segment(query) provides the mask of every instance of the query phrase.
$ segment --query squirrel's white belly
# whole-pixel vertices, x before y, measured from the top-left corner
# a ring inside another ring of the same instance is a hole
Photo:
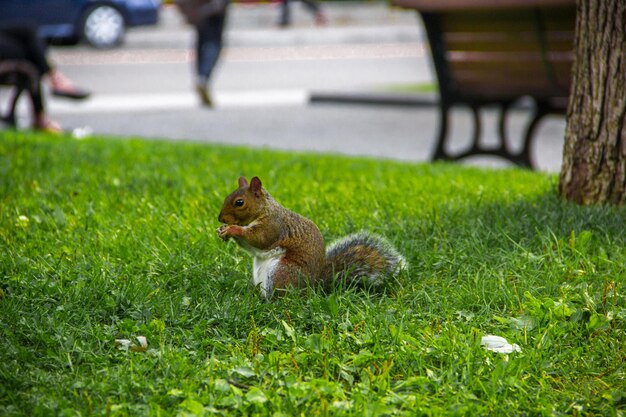
[[[255,286],[258,286],[263,297],[266,298],[271,294],[273,287],[273,274],[281,258],[286,251],[282,248],[276,248],[268,251],[262,251],[255,249],[253,252],[253,282]]]

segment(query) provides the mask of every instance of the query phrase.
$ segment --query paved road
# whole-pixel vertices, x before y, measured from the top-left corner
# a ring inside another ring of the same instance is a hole
[[[216,105],[214,111],[201,108],[191,91],[192,33],[184,25],[175,10],[165,8],[160,26],[130,31],[124,47],[108,51],[95,51],[86,47],[54,48],[53,58],[61,68],[80,83],[93,89],[93,98],[81,104],[50,100],[51,114],[68,128],[105,134],[263,146],[281,149],[333,152],[424,162],[430,154],[437,128],[437,114],[435,108],[331,104],[309,104],[310,94],[324,92],[383,92],[394,86],[433,82],[433,76],[424,39],[414,14],[377,4],[357,5],[349,3],[329,6],[330,26],[319,28],[313,26],[311,16],[297,7],[293,27],[285,30],[274,27],[278,9],[271,5],[231,7],[227,37],[227,46],[213,82]],[[556,172],[560,165],[564,121],[558,117],[544,122],[539,132],[541,139],[535,153],[542,169]],[[454,115],[451,131],[461,147],[469,133],[469,113],[461,109]],[[511,134],[516,136],[526,115],[520,114],[512,117]],[[492,166],[507,165],[491,159],[479,159],[475,163]],[[488,141],[494,138],[495,128],[486,132]],[[488,112],[484,117],[490,121],[495,116]]]

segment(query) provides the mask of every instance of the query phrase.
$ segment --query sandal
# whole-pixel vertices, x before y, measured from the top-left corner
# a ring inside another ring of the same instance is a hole
[[[54,96],[73,99],[77,100],[81,100],[90,96],[90,92],[76,87],[69,78],[64,75],[58,71],[54,71],[50,73],[50,77],[51,91]]]
[[[89,97],[90,93],[84,90],[77,89],[69,90],[56,89],[52,89],[52,94],[58,97],[67,98],[77,100],[81,100],[85,99]]]

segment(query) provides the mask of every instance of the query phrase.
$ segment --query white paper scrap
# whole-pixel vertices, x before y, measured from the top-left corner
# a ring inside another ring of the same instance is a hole
[[[509,354],[513,352],[521,352],[521,348],[516,344],[511,344],[504,338],[499,336],[491,335],[485,335],[481,340],[481,345],[485,347],[486,349],[494,352],[499,353]]]

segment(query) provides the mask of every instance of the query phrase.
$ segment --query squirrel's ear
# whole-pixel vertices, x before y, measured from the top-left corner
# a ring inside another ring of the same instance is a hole
[[[241,176],[238,181],[239,187],[244,187],[248,186],[248,183],[245,177],[243,176]]]
[[[262,185],[261,181],[257,176],[253,177],[250,183],[250,187],[255,196],[258,197],[261,195],[261,191]]]

